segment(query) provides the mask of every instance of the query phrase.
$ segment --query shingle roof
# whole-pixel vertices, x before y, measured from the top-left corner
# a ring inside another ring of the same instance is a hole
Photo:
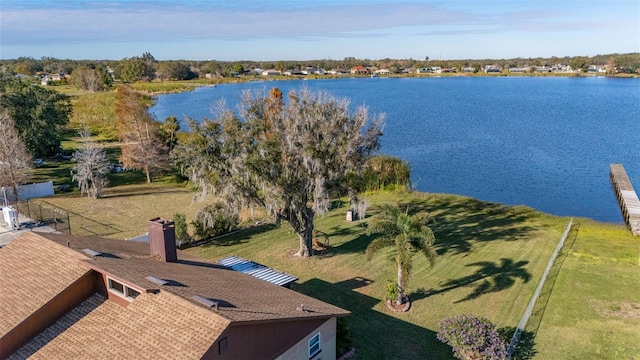
[[[89,258],[82,254],[50,241],[45,241],[35,232],[26,232],[19,239],[12,242],[0,249],[0,302],[0,337],[2,337],[48,302],[56,295],[69,286],[89,271],[86,266],[82,266],[80,260]]]
[[[198,306],[217,313],[232,321],[257,321],[320,317],[326,317],[349,314],[345,310],[305,295],[221,266],[203,261],[179,260],[175,263],[166,263],[153,258],[141,258],[121,259],[113,257],[97,257],[86,262],[91,266],[100,269],[129,283],[137,285],[145,289],[157,289],[175,294]],[[192,299],[195,295],[218,302],[218,310],[214,310]],[[159,285],[147,279],[148,275],[168,281],[169,285]],[[297,310],[303,304],[306,311]]]
[[[237,322],[242,323],[313,319],[347,315],[348,311],[296,292],[200,259],[183,252],[178,252],[178,261],[173,263],[164,262],[157,256],[151,256],[149,244],[110,239],[79,237],[28,232],[0,250],[0,304],[3,304],[0,324],[0,337],[13,328],[52,298],[85,274],[93,270],[110,275],[130,286],[145,290],[127,308],[108,300],[99,294],[95,294],[25,345],[15,356],[28,354],[37,358],[101,358],[134,357],[139,358],[141,354],[160,354],[172,359],[201,357],[228,325]],[[217,302],[217,308],[207,306],[194,299],[195,295]],[[146,278],[150,276],[166,280],[169,284],[159,285]],[[88,256],[83,250],[88,248],[103,254],[99,256]],[[8,307],[4,304],[11,304],[11,313]]]
[[[157,294],[141,294],[127,308],[108,300],[98,292],[68,313],[12,355],[9,359],[115,359],[119,358],[152,359],[188,359],[201,358],[208,349],[228,325],[229,321],[209,312],[194,307],[171,294],[161,292]]]

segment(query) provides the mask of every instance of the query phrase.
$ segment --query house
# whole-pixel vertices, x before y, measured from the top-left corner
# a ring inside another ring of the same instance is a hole
[[[290,69],[285,71],[284,70],[284,75],[291,76],[298,76],[303,75],[303,72],[299,70],[295,69]]]
[[[280,75],[280,71],[273,69],[269,69],[271,70],[264,70],[262,73],[263,76],[275,76]]]
[[[306,68],[301,70],[302,73],[306,75],[310,75],[314,74],[319,75],[325,75],[326,73],[325,69],[312,67],[308,67]]]
[[[336,359],[336,319],[350,312],[318,300],[222,265],[205,261],[175,249],[174,222],[158,218],[149,221],[149,243],[101,238],[27,232],[0,249],[1,268],[0,287],[1,320],[0,325],[0,359],[22,359],[30,357],[46,359],[90,358],[183,359],[302,359]]]
[[[514,68],[510,68],[507,70],[511,73],[525,73],[529,71],[529,68],[525,67],[512,67]]]
[[[391,73],[391,71],[387,69],[381,69],[374,71],[374,74],[379,75],[390,75]]]
[[[500,73],[502,69],[500,67],[493,65],[487,65],[484,70],[485,73]]]
[[[418,74],[427,73],[441,73],[442,70],[441,67],[433,66],[435,67],[431,67],[421,68],[416,69],[416,73]]]
[[[352,67],[350,72],[352,73],[350,74],[367,74],[369,71],[366,67],[359,65]]]

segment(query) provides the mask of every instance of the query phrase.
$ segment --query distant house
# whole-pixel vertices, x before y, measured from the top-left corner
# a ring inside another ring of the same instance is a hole
[[[457,72],[456,68],[443,68],[445,69],[441,69],[441,73],[455,73]]]
[[[359,65],[357,66],[353,66],[351,69],[351,74],[368,74],[369,72],[369,71],[366,67]]]
[[[507,70],[511,73],[525,73],[529,71],[529,68],[525,67],[513,67],[515,68],[510,68]]]
[[[587,72],[590,73],[605,73],[606,71],[606,70],[605,66],[595,65],[589,65],[587,69]]]
[[[0,303],[4,310],[0,324],[0,357],[4,359],[24,359],[30,357],[44,359],[308,359],[336,359],[336,319],[350,312],[270,282],[271,276],[281,278],[280,273],[271,271],[268,278],[260,278],[233,266],[243,259],[226,258],[229,266],[208,262],[175,249],[174,222],[161,219],[149,220],[149,243],[101,238],[27,232],[1,249]],[[255,266],[246,260],[241,266]]]
[[[326,72],[333,75],[342,75],[349,74],[350,72],[346,70],[342,69],[333,69]]]
[[[418,68],[417,67],[416,72],[417,74],[432,73],[441,73],[442,71],[441,67],[433,66],[435,67]]]
[[[273,69],[269,69],[271,70],[264,70],[262,73],[263,76],[276,76],[281,74],[280,71]]]
[[[391,71],[387,69],[380,69],[373,72],[379,75],[390,75],[391,73]]]
[[[282,74],[289,76],[298,76],[303,75],[303,72],[299,70],[295,69],[291,69],[284,71],[284,73]]]
[[[493,65],[487,65],[484,70],[485,73],[500,73],[502,69],[500,67]]]
[[[306,75],[310,75],[314,74],[318,75],[322,75],[326,74],[326,71],[324,69],[320,68],[311,67],[307,67],[307,68],[301,70],[302,73]]]
[[[462,72],[467,73],[471,73],[475,72],[475,69],[472,67],[463,67],[461,70]]]

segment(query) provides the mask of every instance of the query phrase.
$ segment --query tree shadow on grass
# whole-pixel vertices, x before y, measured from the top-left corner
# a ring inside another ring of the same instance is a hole
[[[365,295],[366,289],[373,281],[368,279],[358,277],[332,284],[320,279],[314,278],[300,284],[294,283],[292,288],[297,291],[342,308],[351,311],[351,316],[347,317],[348,324],[354,339],[354,346],[356,350],[356,359],[419,359],[423,358],[436,359],[453,359],[451,347],[439,342],[434,331],[413,324],[401,319],[402,315],[397,317],[372,309],[382,300]]]
[[[272,223],[264,223],[240,229],[234,232],[198,241],[189,246],[200,246],[204,248],[215,246],[232,246],[248,242],[253,237],[259,234],[267,232],[276,229],[276,225]]]
[[[447,253],[458,254],[471,252],[475,243],[495,241],[507,241],[528,240],[530,235],[535,229],[523,224],[539,215],[535,210],[524,207],[516,207],[479,201],[474,199],[456,196],[437,196],[397,203],[401,209],[407,209],[411,215],[421,212],[427,212],[433,215],[433,222],[430,226],[434,232],[435,238],[435,247],[439,256]],[[361,233],[353,239],[337,247],[338,252],[364,252],[369,243],[375,238]],[[379,207],[374,207],[369,211],[374,217]],[[366,228],[366,222],[361,225]]]
[[[433,215],[434,222],[431,226],[436,238],[435,246],[439,255],[446,253],[460,254],[470,252],[475,243],[500,240],[507,241],[525,240],[534,229],[523,224],[540,215],[534,210],[526,207],[510,206],[494,203],[480,201],[475,199],[455,196],[443,196],[422,200],[413,200],[407,203],[400,203],[399,207],[408,207],[410,213],[425,211]]]
[[[531,275],[524,267],[529,261],[521,261],[515,262],[511,259],[501,258],[499,264],[491,261],[484,261],[468,264],[469,267],[480,267],[474,273],[460,278],[451,280],[443,284],[441,289],[436,290],[432,289],[426,292],[426,296],[430,296],[438,294],[462,287],[472,286],[473,290],[469,295],[455,302],[456,303],[472,300],[477,298],[485,294],[502,291],[514,285],[517,279],[521,279],[525,283],[531,279]]]
[[[528,360],[533,359],[538,352],[535,348],[535,333],[530,331],[522,331],[517,346],[515,347],[515,351],[511,358],[513,360]],[[508,346],[516,329],[515,327],[505,327],[497,329],[497,330],[503,340]]]

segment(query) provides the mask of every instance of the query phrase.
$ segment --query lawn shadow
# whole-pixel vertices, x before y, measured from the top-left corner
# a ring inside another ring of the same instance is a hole
[[[453,359],[451,348],[436,339],[436,333],[429,329],[415,325],[401,319],[402,315],[397,317],[372,309],[383,300],[371,297],[363,293],[373,281],[365,278],[358,277],[335,283],[330,283],[317,278],[313,278],[303,283],[294,283],[292,289],[347,310],[351,311],[352,315],[346,318],[354,340],[354,346],[356,350],[356,359],[412,359],[425,358],[425,354],[434,359]]]
[[[433,215],[433,221],[429,225],[432,229],[436,238],[434,246],[439,256],[447,253],[458,254],[471,252],[475,243],[495,241],[509,241],[526,240],[535,229],[522,224],[540,214],[529,208],[509,206],[456,196],[444,196],[440,197],[429,197],[396,203],[401,209],[405,209],[412,215],[422,212],[427,212]],[[376,235],[367,235],[363,233],[335,248],[339,252],[363,252]],[[380,206],[375,206],[369,212],[374,216],[378,213]],[[361,226],[366,227],[367,223],[362,221]],[[350,233],[345,231],[346,236]]]
[[[233,232],[214,237],[201,240],[185,245],[185,247],[189,247],[200,246],[204,248],[215,246],[231,246],[249,242],[254,236],[276,229],[277,226],[273,223],[262,223],[239,229]]]
[[[538,352],[535,348],[535,333],[530,331],[522,331],[520,337],[520,338],[516,347],[514,353],[511,357],[512,360],[528,360],[533,359]],[[497,330],[504,342],[508,345],[516,329],[515,327],[505,327],[497,329]]]
[[[402,208],[407,207],[410,214],[421,212],[427,212],[433,215],[433,224],[430,224],[436,239],[435,246],[439,256],[445,253],[461,254],[470,252],[475,243],[500,240],[505,241],[513,241],[525,239],[534,229],[522,223],[539,215],[535,210],[525,207],[509,206],[496,203],[485,202],[470,198],[446,196],[421,200],[413,200],[409,202],[398,204]]]
[[[499,263],[488,261],[477,262],[465,265],[469,267],[479,267],[475,272],[469,275],[448,281],[442,285],[441,289],[431,289],[426,292],[426,297],[442,293],[462,287],[472,286],[473,290],[469,295],[455,302],[456,303],[472,300],[477,298],[485,294],[502,291],[514,285],[518,278],[524,283],[528,282],[531,278],[531,274],[524,267],[529,263],[526,260],[515,262],[512,259],[502,258]]]

